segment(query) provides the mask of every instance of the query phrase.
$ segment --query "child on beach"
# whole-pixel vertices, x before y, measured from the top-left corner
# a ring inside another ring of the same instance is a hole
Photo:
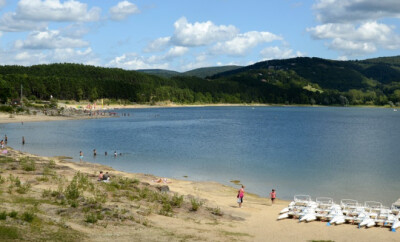
[[[83,157],[83,152],[81,150],[79,155],[80,161],[82,161]]]
[[[243,184],[242,187],[239,189],[237,197],[238,199],[239,208],[243,207],[242,206],[244,194],[244,190],[245,186]]]
[[[274,201],[276,197],[276,194],[275,189],[272,189],[272,192],[270,193],[271,203],[274,204]]]

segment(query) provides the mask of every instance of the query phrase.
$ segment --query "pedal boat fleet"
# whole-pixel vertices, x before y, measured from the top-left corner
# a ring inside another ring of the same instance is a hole
[[[327,226],[344,224],[345,223],[358,225],[358,229],[364,227],[369,228],[375,226],[390,227],[391,231],[396,232],[396,229],[400,227],[400,200],[392,204],[390,208],[382,205],[382,203],[374,201],[367,201],[363,203],[350,199],[342,199],[339,204],[335,203],[332,198],[326,197],[317,197],[314,202],[309,195],[295,195],[293,200],[287,207],[280,211],[280,215],[278,216],[278,220],[289,218],[296,218],[300,222],[323,221],[327,222]]]

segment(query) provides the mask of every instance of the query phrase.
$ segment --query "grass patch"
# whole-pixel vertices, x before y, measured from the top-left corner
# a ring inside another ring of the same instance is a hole
[[[16,161],[16,160],[10,157],[4,156],[0,156],[0,163],[4,163],[2,164],[8,163],[12,163]]]
[[[224,235],[229,236],[245,236],[252,237],[251,235],[247,233],[235,232],[226,231],[222,230],[223,231],[219,231]]]
[[[14,210],[12,211],[7,215],[12,218],[16,218],[18,216],[18,212]]]
[[[21,217],[22,219],[23,220],[30,223],[34,220],[35,216],[34,212],[30,211],[25,211],[22,215]]]
[[[21,159],[21,165],[23,170],[26,171],[35,171],[36,169],[36,165],[34,160],[29,159],[29,157],[25,157]]]
[[[220,208],[218,206],[217,208],[213,208],[212,207],[211,212],[213,215],[222,216],[223,214]]]
[[[6,226],[0,225],[0,240],[2,241],[9,240],[13,240],[22,239],[20,236],[20,234],[18,228],[9,226]]]
[[[7,212],[6,211],[2,211],[1,213],[0,211],[0,220],[6,220],[7,216]]]
[[[192,206],[190,210],[193,211],[198,211],[198,210],[203,204],[204,203],[195,198],[193,198],[189,201],[191,201],[191,204]]]
[[[177,207],[181,207],[181,206],[183,202],[183,198],[182,194],[180,197],[179,195],[175,193],[172,197],[170,202],[172,206]]]
[[[94,224],[95,223],[99,220],[101,220],[105,217],[99,213],[92,213],[94,212],[86,214],[85,218],[85,222]]]

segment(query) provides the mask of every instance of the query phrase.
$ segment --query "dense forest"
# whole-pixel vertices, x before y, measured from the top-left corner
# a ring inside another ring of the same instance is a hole
[[[31,100],[48,100],[52,96],[58,99],[67,100],[94,100],[102,98],[125,100],[137,103],[153,103],[161,101],[169,101],[177,103],[255,103],[288,104],[355,105],[400,105],[400,56],[370,59],[359,61],[336,61],[317,58],[309,58],[305,57],[280,60],[274,60],[259,62],[253,65],[242,67],[231,66],[225,67],[202,68],[187,72],[184,76],[177,72],[167,71],[168,75],[164,75],[162,70],[149,70],[145,72],[131,71],[115,68],[107,68],[68,63],[60,64],[36,65],[28,67],[20,66],[0,66],[0,103],[8,103],[20,97],[20,91],[22,85],[24,97]]]

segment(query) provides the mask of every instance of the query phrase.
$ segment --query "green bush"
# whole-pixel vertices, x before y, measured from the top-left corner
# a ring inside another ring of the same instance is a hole
[[[93,224],[97,222],[99,219],[98,215],[95,213],[88,213],[85,218],[85,222],[89,223],[93,223]]]
[[[7,214],[7,212],[6,211],[2,211],[1,213],[0,211],[0,220],[6,220]]]
[[[35,214],[33,212],[29,211],[25,211],[22,215],[22,220],[26,221],[27,222],[32,222],[35,217]]]
[[[16,218],[18,214],[18,212],[14,210],[12,211],[7,215],[12,218]]]
[[[67,187],[65,191],[65,195],[68,200],[75,200],[80,197],[80,192],[78,188],[78,185],[76,179],[73,179],[69,185]]]
[[[200,206],[204,205],[202,204],[204,203],[194,198],[192,198],[191,201],[191,206],[192,204],[191,211],[197,211],[200,207]]]
[[[168,216],[172,216],[172,211],[173,213],[172,206],[169,204],[171,203],[163,203],[163,205],[159,212],[160,215]]]
[[[26,171],[35,171],[36,169],[36,165],[34,160],[29,159],[29,157],[26,157],[21,159],[21,165],[23,170]]]
[[[15,227],[3,226],[0,225],[0,241],[6,241],[17,240],[21,239],[18,230],[19,229]]]
[[[175,207],[181,207],[181,206],[183,202],[183,196],[177,196],[179,195],[175,193],[171,199],[171,205]]]
[[[0,112],[4,112],[13,113],[14,110],[12,106],[0,106]]]
[[[21,185],[20,183],[19,187],[18,185],[16,191],[21,194],[25,194],[30,190],[31,186],[29,183],[25,183]]]
[[[218,206],[217,208],[211,209],[211,213],[218,216],[222,216],[223,214]]]

